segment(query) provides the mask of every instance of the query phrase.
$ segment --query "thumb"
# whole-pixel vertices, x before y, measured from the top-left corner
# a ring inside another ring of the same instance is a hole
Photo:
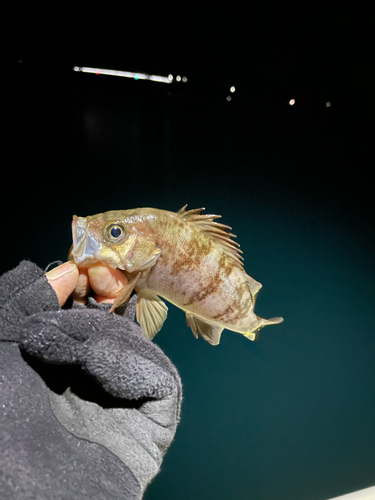
[[[58,298],[60,306],[63,306],[68,298],[71,294],[75,288],[78,280],[79,274],[78,270],[76,266],[72,261],[69,261],[55,268],[47,273],[46,274],[48,281],[54,290]]]

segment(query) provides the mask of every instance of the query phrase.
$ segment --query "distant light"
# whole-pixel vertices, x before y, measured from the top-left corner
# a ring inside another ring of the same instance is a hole
[[[177,81],[181,81],[181,76],[179,75],[177,75],[176,79]]]
[[[227,96],[226,99],[229,103],[232,99],[232,97],[231,96]]]
[[[79,72],[99,74],[124,77],[129,78],[154,81],[165,83],[171,83],[173,79],[172,74],[167,77],[156,75],[151,75],[143,73],[138,73],[122,71],[103,69],[87,67],[80,67],[76,66],[72,68],[74,71]]]
[[[296,100],[295,102],[295,99],[291,99],[289,102],[289,106],[290,104],[291,106],[295,104]]]
[[[331,106],[331,102],[327,101],[329,102],[326,102],[326,107],[330,107]]]
[[[234,93],[236,89],[235,88],[233,85],[230,89],[230,92]]]
[[[187,82],[187,77],[185,76],[183,76],[182,79],[183,82]]]

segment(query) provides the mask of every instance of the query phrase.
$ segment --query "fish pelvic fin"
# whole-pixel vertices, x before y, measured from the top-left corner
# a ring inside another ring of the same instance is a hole
[[[220,342],[222,332],[224,328],[217,325],[210,324],[199,318],[189,313],[186,313],[187,324],[191,329],[195,337],[198,338],[199,334],[207,341],[212,345],[218,345]]]
[[[260,329],[264,327],[264,326],[282,323],[285,320],[281,317],[277,317],[268,319],[261,318],[257,316],[256,315],[257,320],[252,329],[247,332],[242,333],[244,336],[250,340],[254,341],[255,340]]]
[[[136,306],[136,318],[142,329],[147,339],[152,340],[162,327],[167,316],[168,308],[166,305],[155,293],[148,290],[137,291],[138,295],[138,300]]]
[[[242,251],[239,244],[230,238],[236,238],[236,235],[229,232],[233,229],[227,225],[215,222],[214,220],[221,217],[220,215],[208,214],[200,214],[206,209],[202,208],[186,210],[187,204],[177,212],[177,216],[187,222],[192,224],[197,228],[203,232],[220,246],[236,267],[243,269],[243,262]]]

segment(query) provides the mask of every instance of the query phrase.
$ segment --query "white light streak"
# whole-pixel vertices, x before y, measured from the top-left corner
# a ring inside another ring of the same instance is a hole
[[[100,68],[82,67],[74,66],[73,70],[77,72],[92,73],[99,75],[101,74],[106,75],[116,76],[128,78],[132,78],[138,80],[146,80],[165,83],[172,83],[173,78],[171,74],[167,77],[156,75],[151,75],[143,73],[138,73],[123,71],[104,69]]]

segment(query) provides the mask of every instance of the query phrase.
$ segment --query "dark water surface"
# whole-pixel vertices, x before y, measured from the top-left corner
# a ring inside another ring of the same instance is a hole
[[[209,85],[197,77],[184,85],[168,85],[72,73],[48,84],[11,73],[6,91],[13,100],[6,110],[6,150],[12,154],[3,178],[3,195],[9,192],[12,202],[2,200],[3,246],[2,272],[14,266],[24,257],[44,267],[52,260],[65,259],[71,242],[70,225],[72,214],[86,215],[108,210],[148,206],[176,211],[186,203],[223,216],[222,222],[231,225],[244,252],[246,272],[263,284],[255,310],[261,317],[284,316],[284,324],[264,329],[255,343],[226,330],[218,347],[194,338],[181,311],[171,306],[168,319],[155,340],[176,365],[183,381],[184,395],[181,424],[160,472],[145,494],[145,500],[233,499],[276,500],[321,500],[375,484],[375,431],[374,224],[368,205],[371,193],[355,105],[339,89],[326,96],[321,91],[302,92],[294,107],[287,104],[293,96],[274,85],[264,86],[240,77],[232,101],[226,101],[231,80]]]

